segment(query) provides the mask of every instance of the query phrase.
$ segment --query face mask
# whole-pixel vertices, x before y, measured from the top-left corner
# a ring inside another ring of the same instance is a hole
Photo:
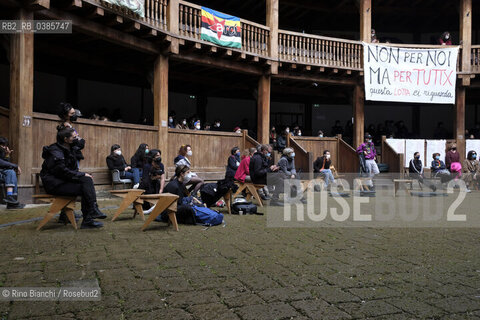
[[[115,150],[114,153],[120,156],[122,154],[121,150]]]
[[[78,117],[77,115],[74,115],[70,117],[70,121],[74,122],[77,121]]]
[[[236,133],[242,133],[242,131],[241,130],[237,130]]]
[[[366,141],[367,143],[371,143],[372,140],[371,139],[367,139]]]
[[[416,157],[415,155],[415,159],[418,159],[416,160],[420,159],[420,157],[418,154]]]
[[[448,34],[447,36],[446,34],[445,39],[448,40],[450,36]]]
[[[440,156],[436,156],[435,159],[438,160],[440,159]]]
[[[456,151],[456,148],[453,148],[450,150],[455,151]]]
[[[240,151],[237,151],[236,154],[236,156],[240,156]]]
[[[187,183],[191,180],[192,176],[192,175],[191,173],[187,173],[184,177],[184,182]]]
[[[473,156],[472,154],[472,159],[476,159],[477,155],[475,153]]]
[[[328,154],[327,156],[326,154],[326,159],[330,159],[330,156],[332,156]]]
[[[188,157],[189,156],[192,156],[193,152],[191,150],[187,152]]]
[[[298,136],[302,136],[302,133],[300,132],[298,132]]]
[[[173,123],[173,118],[169,118],[169,123]]]
[[[289,129],[284,130],[287,132],[285,133],[289,133]]]
[[[183,125],[186,125],[186,121],[184,119],[182,122]]]
[[[220,127],[220,123],[216,123],[215,125],[216,127]]]
[[[267,153],[266,156],[266,157],[270,157],[271,155],[271,153]]]
[[[319,134],[319,137],[322,138],[323,138],[323,134]]]
[[[200,128],[200,125],[196,125],[195,128],[198,130],[200,130],[201,126]]]
[[[295,152],[291,153],[290,157],[293,158],[295,157],[295,153],[293,153]]]
[[[149,149],[145,149],[145,153],[148,154],[149,153]]]

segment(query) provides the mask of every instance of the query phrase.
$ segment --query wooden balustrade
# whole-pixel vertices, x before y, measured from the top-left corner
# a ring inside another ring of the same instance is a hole
[[[201,6],[190,3],[184,1],[180,1],[179,6],[179,31],[180,35],[185,37],[192,38],[200,40],[201,34]]]
[[[305,64],[361,70],[362,66],[362,53],[363,49],[360,41],[355,41],[326,37],[287,31],[283,30],[279,30],[279,57],[281,61],[292,62],[296,62]]]
[[[313,176],[313,158],[311,153],[304,148],[295,140],[290,133],[287,137],[287,146],[293,149],[295,153],[295,164],[296,168],[300,169],[303,174],[309,174],[311,179]]]
[[[404,153],[398,154],[387,142],[385,136],[382,136],[382,163],[388,164],[389,168],[389,172],[399,174],[402,178],[404,174]]]
[[[143,21],[150,25],[163,30],[167,30],[167,0],[145,0],[145,16]]]
[[[343,173],[359,173],[359,159],[355,149],[353,148],[347,143],[339,137],[338,152],[339,156],[337,161],[338,165],[338,170]]]
[[[480,73],[480,45],[472,45],[471,50],[471,72],[474,73]]]

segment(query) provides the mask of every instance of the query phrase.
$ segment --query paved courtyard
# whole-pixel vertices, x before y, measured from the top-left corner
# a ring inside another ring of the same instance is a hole
[[[4,319],[319,319],[480,319],[480,230],[475,228],[430,229],[370,228],[266,228],[266,216],[241,216],[225,215],[226,225],[207,228],[199,226],[180,226],[180,232],[175,232],[164,224],[154,222],[146,232],[140,232],[141,218],[132,219],[130,210],[114,222],[106,221],[103,230],[78,230],[52,222],[41,233],[34,230],[39,221],[20,224],[0,229],[0,282],[3,287],[17,286],[58,287],[73,280],[98,281],[103,296],[100,302],[0,302],[0,313]],[[0,209],[0,224],[42,216],[46,206],[13,212]],[[100,207],[111,216],[119,200],[100,201]]]

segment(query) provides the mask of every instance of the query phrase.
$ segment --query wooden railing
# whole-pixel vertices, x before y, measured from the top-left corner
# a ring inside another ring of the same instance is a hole
[[[163,30],[167,30],[167,0],[145,0],[145,18],[142,20],[150,25]]]
[[[281,61],[294,62],[322,66],[355,69],[362,69],[362,63],[361,58],[363,49],[360,41],[356,41],[325,37],[282,30],[279,30],[279,57]]]
[[[389,168],[389,172],[394,174],[403,179],[404,173],[404,159],[405,155],[402,153],[397,153],[387,142],[385,136],[382,136],[382,163],[388,164]]]
[[[346,173],[359,173],[359,159],[355,149],[353,148],[340,137],[338,139],[338,154],[343,156],[337,158],[338,168],[339,172]]]
[[[313,158],[311,153],[307,151],[296,141],[294,139],[291,134],[288,134],[287,139],[287,146],[293,149],[295,153],[295,164],[296,168],[300,169],[303,174],[310,174],[310,179],[313,178]]]
[[[241,19],[242,39],[242,50],[252,54],[263,56],[267,56],[269,48],[269,35],[270,31],[268,27],[247,20]],[[180,1],[179,8],[179,34],[184,37],[200,40],[201,36],[201,6],[184,1]]]
[[[471,50],[471,72],[474,73],[480,73],[480,45],[472,45]]]

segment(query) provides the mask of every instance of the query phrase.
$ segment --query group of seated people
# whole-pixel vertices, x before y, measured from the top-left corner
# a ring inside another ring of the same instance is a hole
[[[442,184],[447,183],[452,180],[456,180],[463,179],[467,185],[466,192],[470,192],[469,185],[480,187],[480,164],[477,158],[477,154],[474,150],[470,150],[467,155],[467,157],[464,161],[462,166],[456,144],[452,144],[445,156],[445,162],[440,159],[440,153],[433,153],[432,156],[433,159],[431,163],[431,178],[439,178]],[[414,152],[414,158],[410,160],[409,167],[409,176],[420,181],[420,183],[425,184],[425,180],[424,169],[421,161],[419,152]],[[429,186],[434,192],[436,190],[436,186],[431,182]]]

